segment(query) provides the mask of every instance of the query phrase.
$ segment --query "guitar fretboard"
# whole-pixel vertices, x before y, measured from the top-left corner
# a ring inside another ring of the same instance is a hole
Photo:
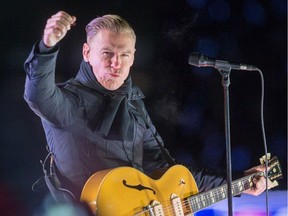
[[[203,192],[188,198],[189,203],[192,211],[190,212],[194,213],[207,207],[211,205],[227,198],[228,196],[228,187],[226,183],[225,185],[215,188],[206,192]],[[255,174],[251,174],[251,175],[246,176],[232,182],[231,186],[232,194],[233,196],[238,195],[244,191],[252,187],[253,184],[252,179]],[[260,171],[259,174],[261,173]]]

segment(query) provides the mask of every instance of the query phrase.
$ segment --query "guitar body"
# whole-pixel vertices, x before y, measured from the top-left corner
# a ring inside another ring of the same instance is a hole
[[[113,169],[105,170],[96,173],[90,177],[84,186],[82,192],[80,199],[88,204],[93,213],[98,216],[130,216],[135,215],[139,216],[143,215],[150,216],[177,216],[192,215],[196,212],[220,201],[226,199],[228,195],[226,184],[219,186],[208,191],[197,194],[198,190],[196,183],[191,173],[186,167],[180,165],[176,165],[168,169],[158,170],[154,175],[149,177],[134,168],[128,167],[121,167]],[[237,195],[253,186],[253,178],[264,175],[264,172],[255,172],[232,182],[232,196]],[[271,188],[278,185],[277,179],[282,177],[281,167],[276,156],[271,159],[269,154],[269,168],[266,176],[271,182]],[[260,160],[262,164],[266,157],[264,155]]]
[[[148,210],[142,210],[154,201],[159,202],[162,206],[164,215],[174,215],[171,205],[171,195],[174,194],[182,200],[185,198],[198,193],[198,189],[195,181],[189,170],[185,167],[180,165],[175,165],[167,170],[164,174],[158,173],[159,178],[154,179],[131,167],[121,167],[113,169],[100,171],[91,176],[86,183],[83,188],[81,196],[81,200],[87,203],[93,212],[99,216],[113,216],[117,215],[121,216],[140,215],[150,215]],[[187,209],[183,206],[184,211]]]

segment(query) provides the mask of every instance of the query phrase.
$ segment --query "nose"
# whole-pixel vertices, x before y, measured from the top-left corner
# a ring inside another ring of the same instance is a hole
[[[115,69],[119,69],[121,66],[121,58],[117,55],[115,54],[111,59],[111,67]]]

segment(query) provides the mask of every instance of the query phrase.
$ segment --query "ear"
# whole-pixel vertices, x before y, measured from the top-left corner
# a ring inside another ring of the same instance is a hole
[[[133,55],[133,59],[132,59],[130,67],[134,64],[135,56],[136,49],[134,49]]]
[[[90,46],[86,43],[83,44],[82,52],[83,58],[85,62],[88,62],[89,60],[90,47],[88,47]]]

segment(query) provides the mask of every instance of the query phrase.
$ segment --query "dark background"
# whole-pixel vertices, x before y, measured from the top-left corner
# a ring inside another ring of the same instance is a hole
[[[142,89],[146,96],[145,101],[150,114],[171,153],[177,160],[214,169],[218,168],[225,169],[225,133],[222,78],[219,72],[211,68],[200,69],[187,64],[189,53],[197,51],[212,57],[233,62],[240,62],[257,66],[263,72],[265,83],[264,117],[268,151],[278,156],[282,166],[284,177],[276,189],[286,190],[287,136],[287,2],[283,0],[243,0],[238,1],[212,0],[153,0],[149,1],[131,0],[96,0],[66,1],[62,0],[46,1],[32,0],[12,1],[2,0],[0,15],[1,38],[0,42],[1,54],[0,119],[1,123],[0,138],[1,142],[0,173],[0,193],[1,211],[9,215],[32,215],[42,204],[46,191],[32,192],[31,186],[42,174],[40,161],[46,157],[46,141],[39,119],[28,107],[23,99],[25,74],[23,68],[23,64],[35,42],[40,39],[47,19],[59,10],[64,10],[77,17],[77,25],[68,34],[62,42],[57,67],[57,81],[64,81],[76,74],[82,58],[81,53],[82,45],[85,40],[84,27],[92,19],[99,15],[110,13],[119,14],[132,24],[137,35],[136,60],[131,72],[134,80]],[[264,143],[262,135],[260,113],[261,91],[261,81],[259,72],[231,71],[230,100],[232,167],[235,171],[245,170],[252,166],[259,164],[258,160],[264,153]]]

